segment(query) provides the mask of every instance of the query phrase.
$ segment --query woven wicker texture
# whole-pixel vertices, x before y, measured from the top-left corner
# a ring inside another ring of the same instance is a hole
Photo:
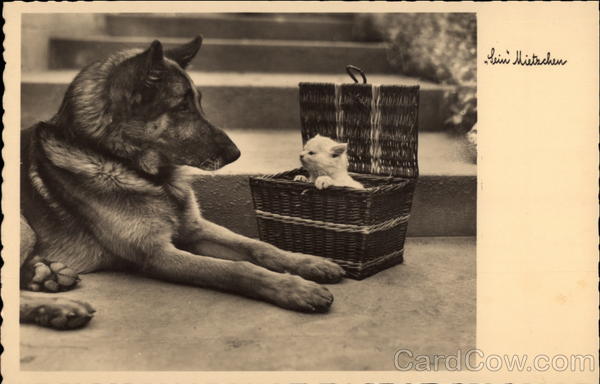
[[[306,174],[304,170],[298,169],[274,175],[251,177],[250,182],[256,213],[260,238],[283,249],[326,257],[340,264],[351,278],[361,279],[403,261],[404,244],[418,172],[417,151],[419,86],[375,86],[368,84],[350,84],[300,83],[300,103],[303,143],[318,133],[340,142],[347,142],[351,176],[365,186],[364,190],[341,187],[332,187],[318,191],[312,183],[293,181],[295,175]]]
[[[370,226],[409,214],[410,207],[406,207],[407,197],[413,197],[405,192],[414,187],[412,180],[408,179],[384,177],[380,176],[353,174],[354,178],[365,186],[365,190],[361,190],[339,187],[333,187],[323,190],[317,190],[312,183],[293,181],[296,175],[305,175],[305,170],[297,169],[291,171],[273,175],[252,177],[250,182],[254,195],[255,209],[266,212],[318,221],[342,224]]]
[[[365,186],[364,190],[334,187],[323,190],[317,190],[312,183],[293,181],[294,177],[305,172],[302,168],[274,175],[251,177],[250,183],[254,201],[260,238],[283,249],[326,257],[333,260],[345,268],[349,277],[362,279],[388,266],[401,263],[403,259],[403,248],[416,180],[403,178],[353,174],[354,178]]]
[[[418,146],[418,120],[419,86],[380,86],[368,84],[352,84],[300,83],[299,87],[300,113],[303,143],[318,133],[340,142],[348,142],[349,171],[358,173],[414,177],[418,176],[417,150]]]

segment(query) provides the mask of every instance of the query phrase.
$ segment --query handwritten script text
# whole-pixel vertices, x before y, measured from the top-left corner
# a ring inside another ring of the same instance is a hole
[[[563,66],[567,64],[567,60],[559,58],[553,58],[551,52],[547,52],[545,56],[539,56],[533,52],[525,53],[521,50],[517,50],[513,52],[506,50],[504,54],[499,53],[492,47],[483,64],[492,65],[505,65],[528,66]]]

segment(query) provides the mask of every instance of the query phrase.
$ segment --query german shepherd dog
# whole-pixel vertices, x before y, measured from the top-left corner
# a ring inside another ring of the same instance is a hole
[[[184,69],[198,52],[203,38],[197,37],[193,41],[166,51],[159,41],[155,41],[145,50],[126,50],[85,67],[70,84],[57,114],[47,122],[42,122],[22,132],[21,201],[21,283],[20,320],[58,329],[72,329],[84,326],[92,317],[95,309],[87,303],[47,295],[27,293],[22,290],[57,292],[73,288],[79,280],[78,275],[100,270],[126,270],[167,281],[223,290],[270,302],[287,309],[312,312],[326,312],[332,303],[333,296],[321,283],[336,283],[344,277],[343,269],[336,264],[319,257],[284,251],[264,242],[239,235],[202,218],[192,184],[199,176],[237,160],[241,153],[227,135],[207,120],[201,106],[201,95]]]

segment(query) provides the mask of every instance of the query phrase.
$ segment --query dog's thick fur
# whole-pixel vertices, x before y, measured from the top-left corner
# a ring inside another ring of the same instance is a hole
[[[40,123],[22,133],[21,198],[22,224],[21,285],[23,289],[53,291],[67,290],[76,284],[76,274],[108,269],[127,270],[168,281],[224,290],[271,302],[285,308],[302,311],[326,311],[334,299],[325,287],[311,281],[330,283],[339,281],[345,273],[338,265],[318,257],[287,252],[265,243],[236,234],[202,218],[191,184],[205,170],[214,170],[236,160],[241,153],[225,133],[208,122],[201,108],[201,96],[184,69],[198,51],[202,40],[198,37],[190,43],[164,52],[160,42],[154,41],[148,49],[124,51],[84,68],[69,86],[59,111],[50,121]],[[80,328],[92,318],[93,308],[89,304],[21,292],[21,321],[62,329]]]

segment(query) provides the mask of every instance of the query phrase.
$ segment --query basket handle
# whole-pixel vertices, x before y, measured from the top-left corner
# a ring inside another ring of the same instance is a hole
[[[347,65],[346,67],[346,71],[350,77],[354,80],[355,84],[356,83],[360,82],[358,80],[352,72],[352,71],[356,71],[357,72],[361,75],[363,81],[363,85],[367,83],[367,80],[366,75],[363,70],[353,65]]]

